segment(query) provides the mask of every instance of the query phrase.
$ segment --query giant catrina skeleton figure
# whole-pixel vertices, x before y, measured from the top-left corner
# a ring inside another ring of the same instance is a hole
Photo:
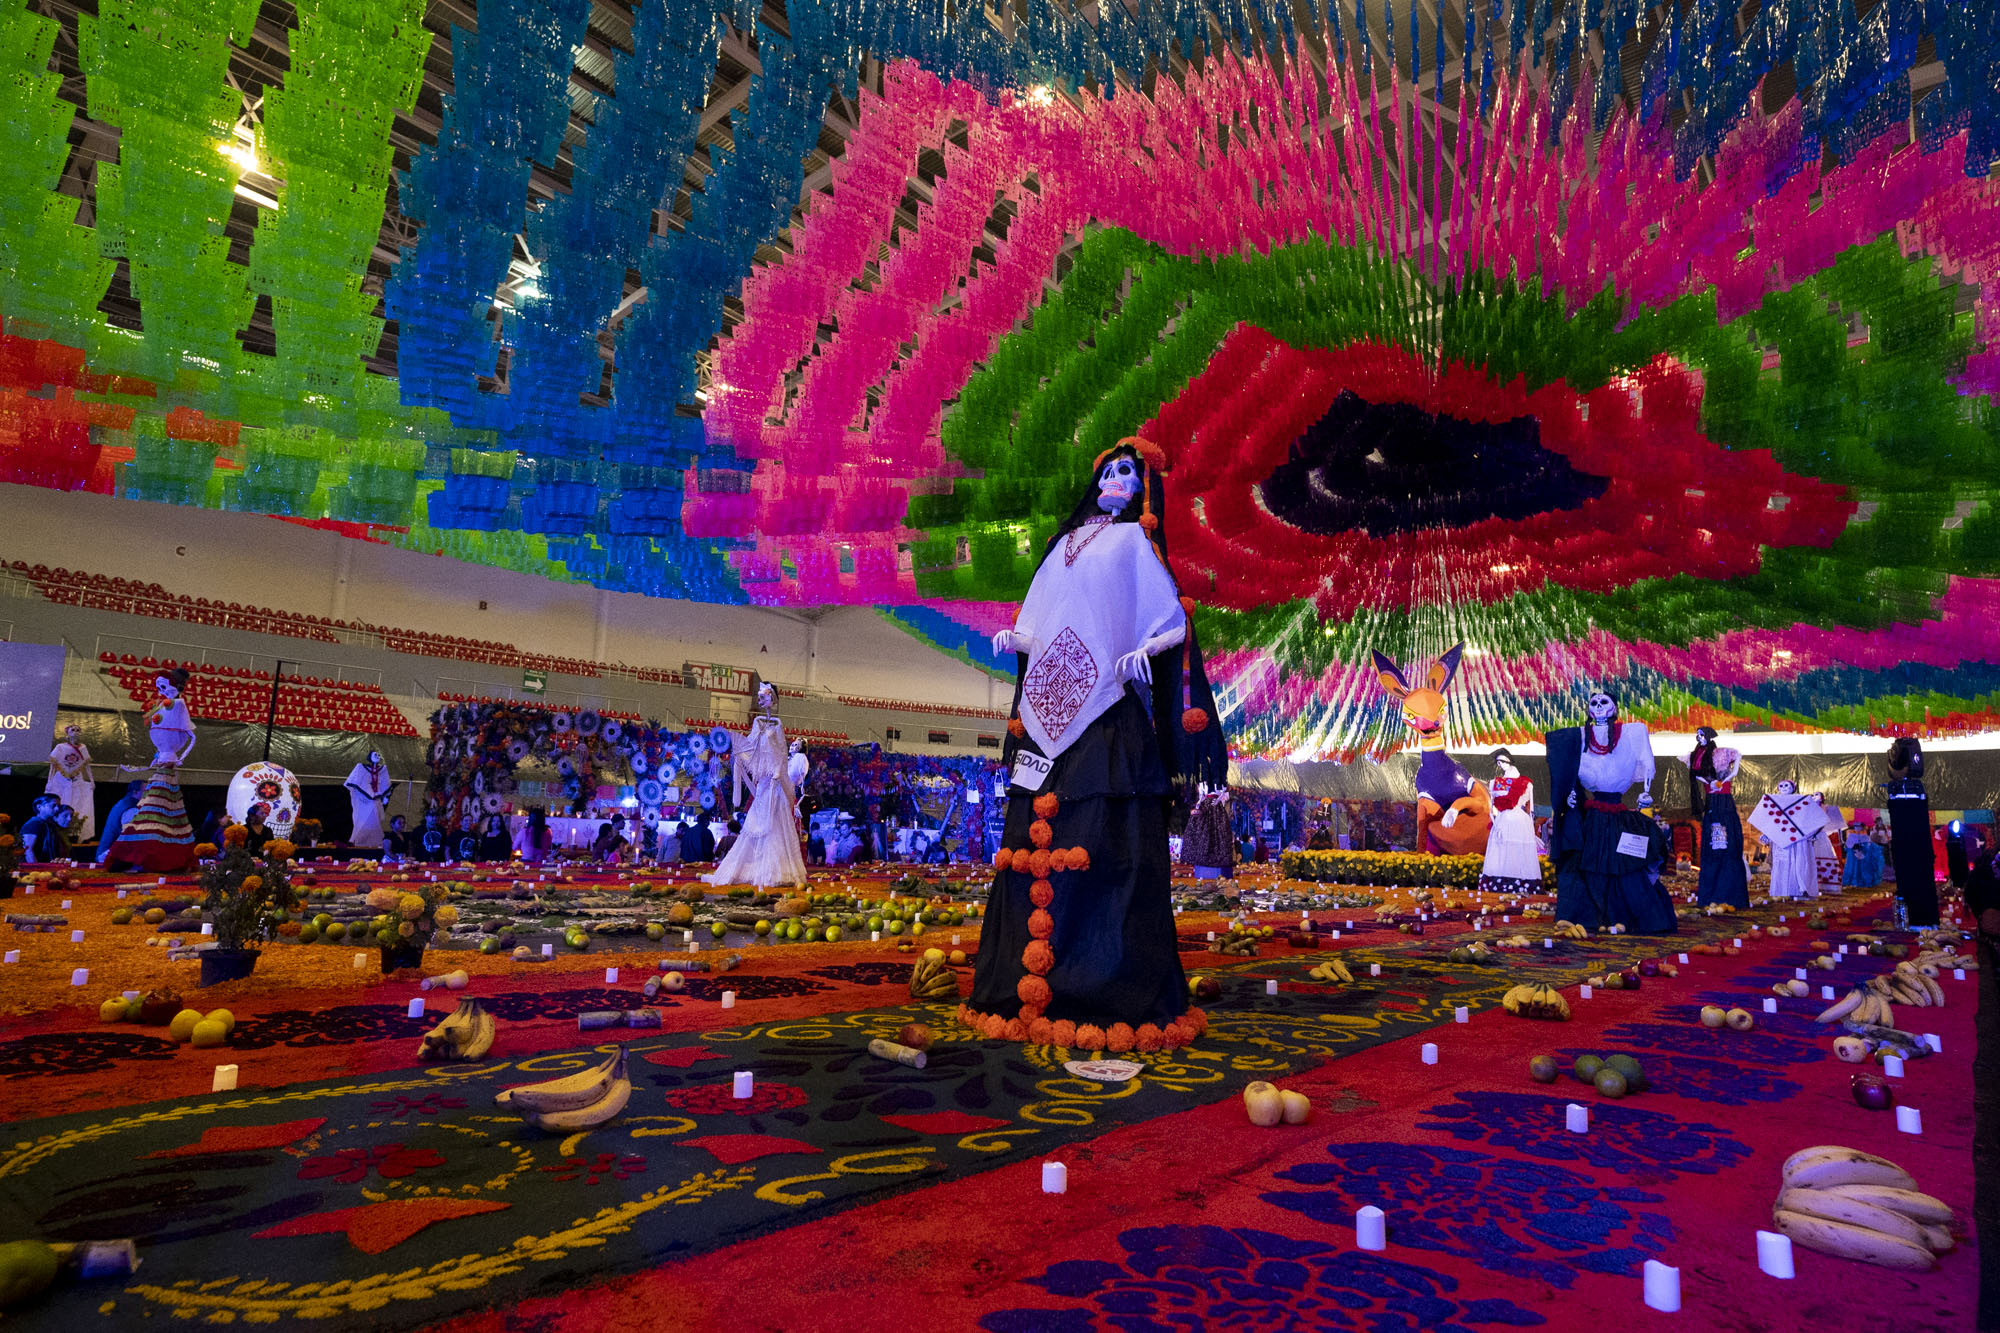
[[[1417,775],[1418,849],[1434,854],[1484,854],[1491,826],[1491,810],[1488,789],[1445,752],[1444,720],[1448,706],[1443,693],[1455,675],[1464,647],[1459,643],[1435,661],[1428,670],[1423,687],[1412,689],[1393,661],[1377,651],[1371,654],[1384,690],[1401,705],[1405,723],[1418,733],[1421,758]]]

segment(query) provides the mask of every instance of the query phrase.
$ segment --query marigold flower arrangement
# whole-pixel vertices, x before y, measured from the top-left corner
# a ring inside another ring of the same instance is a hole
[[[272,937],[297,906],[286,857],[272,854],[281,844],[269,843],[261,856],[247,851],[244,838],[229,836],[242,831],[239,826],[224,833],[224,845],[219,851],[208,843],[196,848],[198,856],[205,847],[212,858],[204,861],[198,880],[204,892],[203,910],[214,926],[216,942],[223,949],[241,949]]]
[[[383,886],[369,889],[365,902],[378,914],[373,923],[373,934],[382,948],[426,949],[439,929],[449,929],[459,918],[458,908],[449,901],[450,886],[443,883],[424,882],[400,886]]]

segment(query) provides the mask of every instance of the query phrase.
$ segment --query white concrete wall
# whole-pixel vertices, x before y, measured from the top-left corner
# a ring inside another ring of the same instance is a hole
[[[756,669],[771,680],[862,695],[964,706],[1005,706],[1010,692],[978,671],[923,644],[861,606],[818,611],[817,661],[808,660],[813,631],[801,613],[760,608],[719,606],[614,593],[364,542],[271,518],[0,484],[0,557],[158,583],[172,593],[292,610],[305,614],[512,643],[523,650],[644,666],[677,667],[687,659]]]

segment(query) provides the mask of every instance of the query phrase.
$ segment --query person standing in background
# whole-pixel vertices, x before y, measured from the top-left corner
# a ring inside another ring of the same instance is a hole
[[[90,769],[91,757],[78,725],[68,724],[51,753],[50,766],[45,791],[56,797],[74,813],[70,836],[76,842],[91,842],[95,836],[94,783]]]

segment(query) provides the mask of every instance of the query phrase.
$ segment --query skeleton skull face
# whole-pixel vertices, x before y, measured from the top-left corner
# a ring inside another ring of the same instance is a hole
[[[1141,484],[1140,468],[1131,457],[1120,456],[1106,463],[1099,473],[1099,508],[1107,513],[1117,514],[1138,494]]]
[[[1605,692],[1597,691],[1590,695],[1587,703],[1588,715],[1593,723],[1606,724],[1616,719],[1618,706],[1614,698]]]
[[[789,753],[794,754],[802,753],[804,742],[799,740],[793,740],[789,746]]]
[[[1779,781],[1776,785],[1775,791],[1781,795],[1791,795],[1797,792],[1797,784],[1791,779],[1787,778]]]
[[[1697,729],[1695,736],[1695,743],[1698,747],[1713,744],[1719,739],[1714,728],[1705,726]]]
[[[82,739],[81,729],[76,724],[69,724],[64,729],[64,737],[70,744],[80,744]]]
[[[383,761],[379,751],[371,749],[367,755],[367,765],[372,768],[380,767]]]
[[[181,692],[169,677],[162,675],[155,678],[155,684],[156,690],[162,698],[170,700],[177,698]]]
[[[777,705],[777,695],[774,687],[767,683],[763,683],[758,686],[756,697],[757,704],[760,709],[768,710],[775,709]]]

